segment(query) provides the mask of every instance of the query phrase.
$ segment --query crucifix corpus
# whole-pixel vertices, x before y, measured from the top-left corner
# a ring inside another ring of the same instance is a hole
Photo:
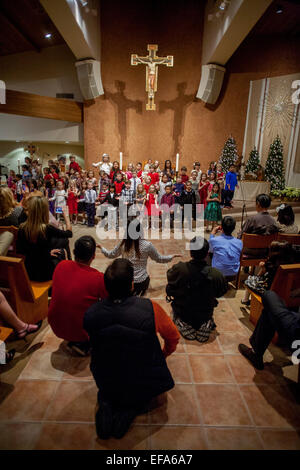
[[[149,52],[148,56],[143,57],[136,54],[131,54],[131,65],[136,66],[134,65],[143,64],[147,66],[146,71],[146,90],[148,93],[148,102],[146,105],[146,110],[155,110],[156,106],[154,102],[154,95],[157,90],[158,69],[157,66],[162,64],[168,67],[173,67],[173,56],[159,57],[155,54],[158,49],[158,45],[148,44],[147,49]]]

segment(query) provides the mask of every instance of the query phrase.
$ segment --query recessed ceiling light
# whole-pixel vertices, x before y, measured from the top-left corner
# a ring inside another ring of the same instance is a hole
[[[278,5],[276,11],[277,14],[281,14],[283,11],[283,10],[282,6]]]
[[[219,7],[220,10],[225,10],[226,5],[225,2],[222,2]]]
[[[46,35],[45,33],[45,38],[48,39],[49,39],[53,36],[52,35],[51,33],[47,33]]]
[[[69,141],[64,142],[67,144],[69,144]]]

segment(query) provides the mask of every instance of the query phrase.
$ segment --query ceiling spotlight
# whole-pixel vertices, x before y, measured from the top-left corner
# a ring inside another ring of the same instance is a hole
[[[65,141],[66,144],[69,144],[69,141]]]
[[[47,35],[46,33],[44,37],[47,39],[49,39],[53,36],[52,35],[51,33],[47,33]]]
[[[224,1],[219,5],[219,9],[224,11],[226,7],[226,3]]]
[[[279,14],[280,14],[284,11],[283,10],[282,6],[278,5],[276,9],[276,13]]]
[[[85,7],[88,5],[88,1],[84,0],[80,0],[82,6]]]

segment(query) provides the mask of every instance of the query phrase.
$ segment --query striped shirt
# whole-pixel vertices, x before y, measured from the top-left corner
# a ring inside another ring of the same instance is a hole
[[[140,283],[146,280],[148,276],[147,267],[147,261],[149,257],[158,263],[167,263],[171,261],[174,255],[162,255],[159,253],[151,242],[140,238],[139,246],[140,250],[140,257],[139,259],[136,253],[134,247],[127,253],[125,251],[123,246],[121,246],[122,240],[113,250],[109,251],[102,247],[101,250],[103,254],[107,257],[112,259],[120,256],[129,260],[133,264],[134,270],[134,283]]]

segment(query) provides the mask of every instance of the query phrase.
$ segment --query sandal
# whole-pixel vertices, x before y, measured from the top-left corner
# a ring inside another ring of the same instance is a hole
[[[177,316],[175,319],[174,317],[174,322],[183,338],[191,341],[196,339],[196,331],[193,327],[179,319]]]
[[[35,325],[27,324],[26,323],[26,328],[18,332],[17,333],[17,339],[23,339],[30,334],[33,334],[37,332],[40,328],[42,324],[42,320]],[[30,331],[29,328],[33,326],[37,326],[38,327],[34,330]]]

